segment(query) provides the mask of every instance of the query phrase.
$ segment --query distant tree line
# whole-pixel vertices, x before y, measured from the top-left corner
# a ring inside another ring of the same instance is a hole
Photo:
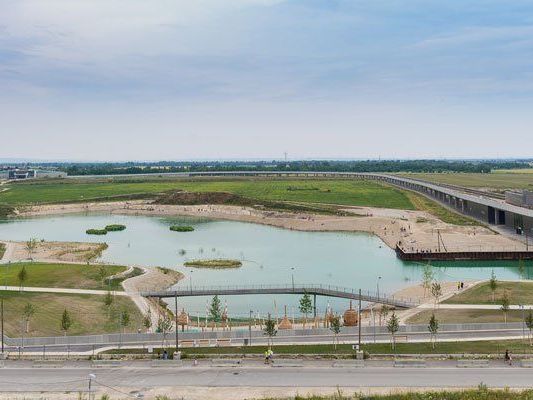
[[[69,175],[109,175],[180,172],[232,171],[306,171],[329,172],[418,172],[422,173],[433,172],[454,172],[487,173],[497,169],[512,169],[531,168],[533,160],[356,160],[352,161],[320,160],[306,160],[304,161],[213,161],[183,162],[179,161],[104,163],[47,163],[45,167],[52,167],[65,172]]]

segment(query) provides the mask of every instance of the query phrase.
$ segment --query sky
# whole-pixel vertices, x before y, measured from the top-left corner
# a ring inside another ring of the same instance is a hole
[[[393,0],[78,0],[0,0],[0,158],[75,160],[281,159],[287,151],[289,159],[318,158],[500,158],[533,157],[533,1]]]

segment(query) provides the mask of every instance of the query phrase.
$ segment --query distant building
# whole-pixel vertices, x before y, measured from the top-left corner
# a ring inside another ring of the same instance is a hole
[[[12,169],[8,171],[8,179],[11,180],[29,179],[36,178],[37,176],[37,172],[36,170],[28,169]]]
[[[513,205],[522,207],[533,208],[533,191],[525,190],[514,190],[510,191],[505,191],[505,198],[506,202]]]

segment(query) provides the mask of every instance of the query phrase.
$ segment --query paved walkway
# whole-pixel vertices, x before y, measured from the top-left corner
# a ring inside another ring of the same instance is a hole
[[[80,294],[101,295],[106,295],[109,291],[101,290],[82,289],[66,288],[57,288],[35,287],[25,287],[21,290],[19,286],[4,286],[0,286],[0,290],[14,291],[31,292],[56,293]],[[120,296],[128,296],[127,292],[119,291],[114,291],[113,294]]]

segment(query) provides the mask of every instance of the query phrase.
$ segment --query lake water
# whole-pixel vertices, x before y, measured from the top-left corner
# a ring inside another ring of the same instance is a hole
[[[290,284],[293,278],[296,283],[319,283],[375,291],[379,280],[380,293],[388,293],[420,282],[423,264],[402,262],[379,238],[361,233],[299,232],[255,224],[179,217],[173,218],[146,216],[125,216],[109,214],[78,214],[6,220],[0,221],[0,239],[24,241],[32,237],[53,241],[71,241],[106,242],[109,246],[100,260],[117,264],[163,266],[182,271],[187,276],[178,286],[249,284]],[[525,271],[519,271],[517,262],[455,262],[434,264],[437,280],[449,280],[488,279],[493,269],[499,279],[518,279],[520,275],[533,276],[533,268],[529,262]],[[282,314],[284,304],[288,306],[289,314],[296,308],[298,297],[288,296],[247,296],[226,298],[230,315],[246,316],[250,310]],[[241,269],[219,270],[184,268],[183,261],[200,258],[226,258],[243,260]],[[194,314],[205,315],[207,298],[182,299],[179,306]],[[84,234],[86,229],[103,227],[115,223],[127,225],[126,231],[108,233],[105,237]],[[318,311],[322,314],[328,302],[340,312],[346,308],[348,302],[331,299],[318,299]],[[168,227],[173,224],[193,225],[196,231],[187,233],[171,232]]]

